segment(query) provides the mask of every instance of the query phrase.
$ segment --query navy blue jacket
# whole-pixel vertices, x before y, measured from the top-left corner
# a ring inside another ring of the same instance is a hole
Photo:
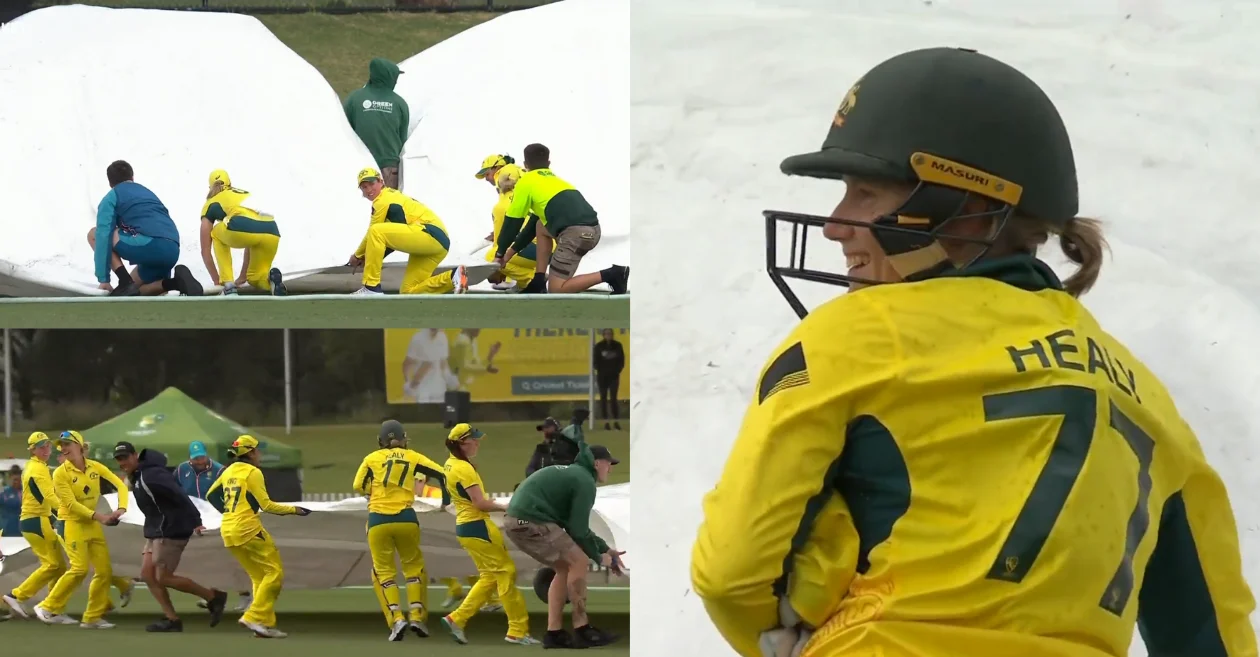
[[[168,468],[165,455],[155,450],[145,449],[139,453],[140,468],[130,476],[135,503],[145,516],[144,535],[146,539],[164,538],[179,539],[189,539],[202,521],[199,512]]]

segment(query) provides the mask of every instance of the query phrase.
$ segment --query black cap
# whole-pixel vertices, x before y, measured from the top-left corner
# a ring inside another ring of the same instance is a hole
[[[551,417],[547,417],[541,424],[537,425],[536,430],[539,431],[543,431],[545,428],[550,427],[558,429],[560,428],[558,421]]]
[[[137,449],[129,442],[123,441],[117,443],[114,448],[113,455],[115,459],[130,455],[137,454]]]
[[[406,439],[406,433],[404,427],[399,421],[390,419],[382,423],[378,435],[378,440],[382,443],[387,443],[393,440],[401,441]]]
[[[619,464],[619,460],[613,457],[607,447],[600,445],[593,445],[589,448],[595,460],[605,460],[610,461],[613,466]]]

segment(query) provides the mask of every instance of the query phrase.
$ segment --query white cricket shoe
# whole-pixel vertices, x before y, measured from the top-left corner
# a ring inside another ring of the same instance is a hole
[[[409,625],[407,620],[400,618],[395,620],[391,628],[389,637],[389,641],[402,641],[405,637],[405,633]]]
[[[409,629],[415,633],[420,638],[429,638],[429,631],[426,624],[422,621],[409,621]]]
[[[504,638],[504,641],[510,643],[520,645],[532,646],[533,645],[540,645],[541,641],[532,637],[532,636],[527,635],[520,637],[516,637],[509,635]]]
[[[115,627],[115,625],[103,619],[97,619],[99,620],[89,623],[84,622],[79,624],[80,629],[111,629]]]
[[[498,612],[503,610],[503,605],[500,603],[487,603],[481,607],[479,611],[485,613],[493,613]]]
[[[240,619],[238,623],[255,634],[258,638],[286,638],[287,634],[275,628],[267,627],[258,623],[251,622]]]
[[[385,294],[381,291],[372,290],[365,287],[363,287],[352,294],[356,295],[360,295],[364,296],[371,295],[380,295]]]
[[[63,614],[50,612],[42,607],[37,605],[34,609],[37,618],[46,624],[55,625],[59,624],[63,625],[76,624],[79,622]]]
[[[5,594],[3,597],[3,602],[16,614],[21,618],[26,619],[30,619],[30,614],[18,599],[10,594]]]
[[[447,615],[440,620],[456,642],[460,644],[467,644],[467,639],[463,629]]]

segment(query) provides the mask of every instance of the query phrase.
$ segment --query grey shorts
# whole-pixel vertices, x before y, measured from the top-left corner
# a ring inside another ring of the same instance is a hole
[[[599,244],[602,232],[599,225],[593,226],[571,226],[560,231],[559,235],[554,236],[554,245],[549,264],[549,276],[564,280],[571,278],[578,268],[583,257]]]
[[[533,523],[507,515],[504,519],[504,533],[518,549],[543,564],[553,567],[571,551],[579,548],[564,529],[553,523]]]
[[[180,562],[182,555],[188,543],[188,539],[179,539],[159,538],[157,539],[147,539],[142,550],[142,554],[152,554],[152,562],[169,573],[174,573]]]

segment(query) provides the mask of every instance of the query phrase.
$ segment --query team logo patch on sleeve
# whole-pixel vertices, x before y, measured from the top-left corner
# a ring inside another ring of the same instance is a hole
[[[810,380],[802,344],[798,342],[784,351],[771,363],[762,376],[759,386],[758,404],[763,403],[774,394],[789,388],[806,385]]]

